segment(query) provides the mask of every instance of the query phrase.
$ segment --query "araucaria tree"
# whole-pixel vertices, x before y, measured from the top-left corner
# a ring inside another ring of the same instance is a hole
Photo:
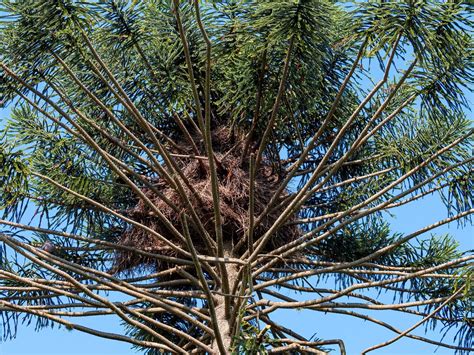
[[[454,238],[433,234],[436,227],[451,223],[468,224],[473,210],[472,135],[464,95],[473,78],[472,25],[469,4],[460,1],[342,2],[307,0],[243,0],[239,1],[121,0],[2,0],[0,32],[0,101],[8,110],[0,125],[0,306],[4,338],[14,336],[19,321],[33,321],[38,329],[56,324],[97,336],[128,342],[148,354],[171,353],[325,353],[332,349],[345,353],[344,339],[309,339],[273,317],[281,309],[304,310],[313,314],[336,313],[369,321],[393,331],[393,339],[365,350],[365,354],[405,336],[465,353],[473,350],[472,301],[473,255],[459,250]],[[402,236],[384,219],[392,209],[423,198],[436,193],[447,207],[447,218]],[[366,310],[392,310],[420,318],[412,327],[402,330],[366,314]],[[87,328],[77,318],[118,316],[124,327],[108,330]],[[439,341],[410,333],[417,326],[437,327],[456,336]]]

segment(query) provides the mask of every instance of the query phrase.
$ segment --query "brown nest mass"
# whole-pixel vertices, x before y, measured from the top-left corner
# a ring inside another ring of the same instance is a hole
[[[218,166],[218,175],[223,234],[224,242],[235,246],[248,233],[249,223],[249,192],[250,178],[248,157],[242,162],[243,136],[233,133],[227,128],[221,127],[212,132],[213,147]],[[198,197],[186,187],[186,194],[209,236],[215,240],[214,217],[211,183],[207,159],[198,159],[194,157],[176,157],[176,162],[195,190]],[[187,211],[186,206],[178,192],[162,179],[155,181],[155,188],[175,205],[174,209],[150,189],[143,189],[144,193],[169,220],[177,230],[182,231],[181,213]],[[255,200],[254,209],[256,218],[262,213],[277,189],[282,177],[263,160],[255,175]],[[119,238],[119,244],[162,255],[176,256],[175,252],[141,228],[131,227]],[[176,245],[188,250],[186,246],[171,233],[144,202],[139,200],[134,208],[126,211],[130,217],[163,235]],[[120,251],[115,259],[114,271],[118,272],[129,271],[138,267],[152,267],[157,270],[164,268],[156,259],[144,257],[132,252]],[[295,240],[300,234],[299,227],[289,224],[281,227],[266,246],[263,252],[271,250]],[[255,239],[264,234],[275,221],[282,212],[282,208],[269,213],[254,230]],[[190,223],[190,235],[198,252],[208,256],[209,251],[204,241],[202,234],[196,226]],[[184,153],[192,155],[191,145],[185,141],[178,146],[181,155]],[[248,244],[243,242],[243,248],[233,251],[234,256],[238,256]],[[202,141],[195,139],[199,149],[204,152]],[[282,199],[289,194],[285,191],[278,197]]]

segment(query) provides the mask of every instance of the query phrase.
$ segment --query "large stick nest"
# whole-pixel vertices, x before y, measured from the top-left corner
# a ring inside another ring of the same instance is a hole
[[[243,135],[234,133],[224,126],[213,130],[212,139],[214,152],[218,162],[217,169],[219,183],[220,205],[224,243],[235,246],[249,232],[249,190],[250,184],[249,157],[241,158],[245,139]],[[183,183],[188,199],[210,237],[215,240],[215,223],[208,159],[184,158],[178,157],[176,162],[198,194],[198,199]],[[267,161],[263,160],[255,174],[254,213],[255,219],[262,213],[279,186],[282,176],[271,167]],[[188,211],[179,193],[163,179],[158,179],[155,183],[156,188],[178,208],[172,208],[150,189],[144,187],[143,192],[170,221],[177,230],[182,231],[181,214]],[[177,256],[176,252],[141,228],[132,226],[121,235],[119,244],[145,251],[168,256]],[[172,233],[143,201],[139,200],[134,208],[128,210],[127,214],[136,221],[154,230],[167,238],[174,244],[188,251],[187,246]],[[132,252],[121,251],[116,254],[114,272],[130,271],[138,267],[152,268],[158,271],[167,267],[153,258],[147,258]],[[267,252],[295,240],[300,234],[299,228],[291,223],[281,227],[266,245],[262,252]],[[273,224],[283,211],[283,206],[268,214],[254,230],[254,241],[262,236]],[[191,239],[198,252],[208,256],[209,250],[198,227],[189,219]],[[179,145],[180,154],[193,154],[192,147],[184,138]],[[234,257],[239,255],[247,248],[247,243],[242,243],[240,250],[233,250]],[[202,140],[194,139],[201,152],[205,151]],[[285,191],[278,197],[280,201],[287,196],[289,192]]]

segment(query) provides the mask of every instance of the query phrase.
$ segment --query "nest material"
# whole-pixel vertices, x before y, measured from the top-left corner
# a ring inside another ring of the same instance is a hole
[[[222,127],[213,131],[212,136],[214,153],[219,163],[217,171],[219,183],[220,205],[224,243],[235,245],[248,233],[249,223],[249,192],[250,178],[248,157],[241,161],[244,140],[242,135],[233,134],[228,128]],[[184,184],[188,199],[210,237],[215,239],[214,212],[208,161],[188,158],[176,158],[177,163],[199,196],[198,199]],[[180,214],[187,211],[186,206],[178,192],[167,184],[162,178],[155,182],[156,188],[178,208],[172,208],[150,189],[144,188],[143,192],[169,220],[177,230],[182,231]],[[277,190],[281,176],[264,160],[255,175],[255,200],[254,209],[256,218],[261,214]],[[175,251],[142,229],[132,226],[119,238],[119,244],[136,248],[145,251],[168,256],[176,256]],[[134,208],[127,211],[130,217],[163,235],[176,245],[187,250],[186,246],[171,233],[143,201],[139,200]],[[114,271],[118,272],[129,271],[138,267],[151,267],[157,270],[165,268],[156,259],[144,257],[132,252],[120,251],[115,259]],[[295,240],[300,234],[299,227],[290,224],[281,227],[267,244],[263,252],[272,250]],[[281,214],[282,209],[270,213],[254,230],[254,240],[264,234]],[[197,251],[203,254],[210,253],[197,226],[193,225],[190,218],[190,234]],[[189,144],[184,140],[179,146],[180,150],[193,154]],[[278,197],[282,199],[289,194],[285,191]],[[233,250],[234,255],[238,256],[241,250]],[[199,149],[204,150],[201,141]]]

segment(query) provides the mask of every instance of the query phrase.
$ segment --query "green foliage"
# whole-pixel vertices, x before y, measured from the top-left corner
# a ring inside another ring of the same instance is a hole
[[[21,209],[21,203],[28,189],[28,180],[29,170],[21,152],[12,151],[10,147],[4,144],[0,144],[0,210],[2,210],[4,214],[9,214],[9,212]]]
[[[232,351],[233,354],[256,354],[263,355],[267,353],[266,345],[272,342],[267,334],[270,326],[268,326],[261,330],[256,327],[255,326],[245,322],[242,326],[239,336],[235,341]]]
[[[472,123],[466,115],[466,90],[473,82],[472,16],[467,1],[361,1],[350,3],[309,0],[199,1],[202,22],[211,42],[210,102],[213,133],[224,127],[231,132],[235,151],[241,149],[237,141],[248,137],[248,151],[242,153],[239,169],[250,176],[245,153],[256,152],[271,117],[275,118],[263,157],[265,175],[275,176],[275,184],[282,182],[310,142],[310,149],[283,193],[291,195],[285,202],[275,201],[285,207],[302,188],[313,189],[296,208],[288,224],[299,223],[298,233],[314,233],[314,238],[329,233],[317,243],[297,252],[298,262],[286,261],[255,280],[256,284],[287,275],[291,287],[307,287],[313,279],[290,277],[303,269],[318,275],[318,263],[351,263],[398,242],[403,236],[393,232],[378,205],[397,203],[437,190],[450,215],[467,214],[458,223],[467,223],[474,204],[472,170]],[[167,183],[161,168],[175,180],[172,166],[160,152],[161,147],[177,156],[190,153],[189,141],[181,126],[185,126],[200,150],[204,143],[195,128],[197,117],[193,87],[200,105],[205,107],[206,44],[198,25],[193,2],[181,1],[176,9],[171,0],[99,0],[90,2],[70,0],[0,0],[0,42],[0,105],[11,107],[10,118],[0,125],[0,208],[4,218],[77,234],[114,243],[134,227],[117,214],[134,219],[144,200],[138,196],[137,189],[149,197]],[[406,280],[391,288],[395,299],[414,301],[446,296],[465,286],[463,297],[441,310],[445,321],[429,320],[430,328],[441,322],[445,330],[458,327],[458,343],[472,348],[472,266],[461,264],[439,271],[450,277],[423,277]],[[369,261],[382,267],[412,270],[432,267],[464,256],[452,237],[435,235],[405,243]],[[115,256],[110,250],[46,233],[25,236],[6,226],[2,233],[39,248],[48,240],[58,247],[53,255],[81,266],[109,272]],[[233,345],[236,353],[263,353],[279,336],[250,322],[243,322]],[[24,276],[55,280],[59,277],[3,248],[1,269]],[[334,273],[314,277],[315,284],[334,277],[339,288],[365,281],[379,281],[389,279],[368,266],[359,266],[360,274]],[[202,332],[173,314],[156,314],[154,319],[200,339]],[[127,326],[127,335],[140,341],[155,340],[139,328]],[[179,12],[191,58],[186,58],[177,20]],[[206,306],[193,298],[172,300],[189,307]],[[394,60],[386,78],[372,95],[370,91],[382,77],[393,55]],[[0,311],[6,329],[19,319]],[[180,342],[175,333],[153,328],[172,342]],[[20,299],[40,299],[48,293],[24,293]],[[46,298],[31,305],[55,304],[63,299]],[[1,285],[22,287],[25,283],[1,280]],[[428,313],[437,305],[423,304],[418,311]],[[191,60],[194,83],[189,80],[187,59]],[[367,131],[372,134],[359,146],[354,146]],[[339,92],[349,72],[352,76],[345,89]],[[284,75],[284,60],[288,57],[288,74]],[[158,354],[158,349],[146,348],[148,354]],[[150,213],[140,222],[154,221]],[[332,216],[347,213],[334,223]],[[156,286],[161,290],[173,290],[168,286]],[[281,87],[281,102],[275,103]],[[38,328],[51,324],[39,321]],[[25,222],[27,209],[32,218]],[[438,151],[458,141],[449,149]]]

